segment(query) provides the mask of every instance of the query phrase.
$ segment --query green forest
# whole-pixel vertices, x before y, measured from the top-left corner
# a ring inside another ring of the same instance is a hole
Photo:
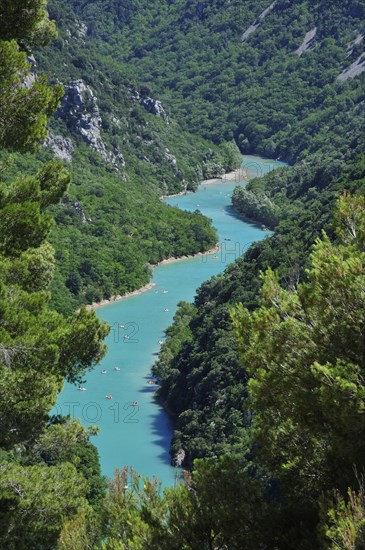
[[[278,0],[270,1],[124,0],[0,0],[0,483],[0,548],[12,550],[145,550],[310,550],[315,549],[352,550],[365,548],[365,423],[365,318],[365,171],[363,46],[365,1]],[[235,188],[232,205],[240,215],[272,228],[272,236],[250,246],[245,254],[198,289],[194,303],[181,302],[152,371],[159,380],[157,395],[176,422],[171,448],[171,464],[183,468],[184,480],[163,491],[157,478],[147,479],[122,464],[112,480],[102,477],[96,446],[89,440],[99,432],[97,426],[83,427],[78,420],[50,414],[65,381],[77,384],[107,354],[105,339],[111,328],[84,305],[138,288],[150,281],[151,267],[162,259],[209,250],[218,240],[211,222],[197,211],[191,214],[162,204],[160,196],[195,190],[202,179],[216,177],[238,166],[244,152],[283,158],[292,164]]]
[[[53,306],[62,313],[70,314],[80,305],[95,302],[138,289],[149,281],[151,266],[166,258],[201,252],[213,247],[218,239],[208,220],[197,214],[188,214],[161,204],[159,196],[194,189],[202,179],[221,175],[240,164],[239,149],[233,141],[216,145],[209,141],[182,131],[177,121],[148,112],[137,98],[149,97],[146,88],[124,73],[123,69],[99,53],[92,37],[83,34],[82,25],[66,2],[54,2],[49,5],[50,16],[57,21],[57,35],[46,45],[34,44],[28,79],[32,80],[34,74],[45,75],[34,83],[39,87],[45,76],[58,94],[57,98],[50,98],[47,114],[52,115],[49,120],[46,147],[29,154],[34,147],[29,138],[27,143],[16,143],[21,138],[12,130],[14,142],[0,156],[6,168],[2,175],[3,182],[10,183],[25,171],[35,177],[45,164],[54,160],[54,152],[64,163],[73,178],[60,203],[51,208],[54,224],[49,239],[54,247],[57,259],[54,280],[51,284]],[[31,137],[40,145],[46,136],[46,129],[42,126],[42,133]],[[66,96],[57,110],[57,99]],[[4,135],[4,146],[8,145]],[[21,155],[14,149],[21,149]]]

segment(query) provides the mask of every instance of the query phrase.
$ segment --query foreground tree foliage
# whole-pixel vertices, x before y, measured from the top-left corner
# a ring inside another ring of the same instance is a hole
[[[63,93],[62,86],[49,87],[45,78],[36,78],[30,61],[27,57],[27,47],[34,44],[43,44],[56,35],[54,23],[50,21],[46,10],[47,0],[0,0],[0,87],[1,91],[0,114],[0,147],[5,147],[17,150],[33,150],[45,140],[47,119],[54,112]]]
[[[150,480],[140,476],[131,469],[117,470],[114,478],[110,483],[97,529],[84,512],[64,523],[60,539],[60,547],[66,550],[86,548],[100,548],[104,550],[120,549],[141,550],[148,548],[160,548],[164,550],[202,550],[257,549],[263,537],[262,532],[270,528],[262,523],[268,509],[265,497],[268,486],[264,476],[250,477],[251,465],[237,457],[223,457],[218,461],[197,461],[193,476],[188,472],[184,472],[185,479],[174,488],[166,489],[162,493],[158,479]],[[96,532],[100,538],[95,538]]]
[[[0,40],[0,57],[1,61],[0,84],[2,95],[0,105],[0,146],[18,150],[33,150],[44,141],[46,134],[47,117],[53,113],[64,90],[61,86],[49,87],[44,78],[36,79],[31,71],[31,65],[27,58],[26,52],[20,51],[19,46],[15,40],[8,41]]]
[[[76,423],[48,417],[66,378],[71,381],[77,380],[105,354],[103,341],[110,328],[99,322],[95,314],[82,309],[68,320],[49,309],[50,295],[48,287],[52,279],[55,263],[52,247],[45,241],[52,225],[52,217],[46,212],[50,206],[58,203],[66,190],[71,178],[60,163],[52,162],[42,168],[35,177],[23,176],[10,185],[0,182],[0,547],[5,548],[47,549],[55,547],[63,522],[78,512],[90,513],[92,503],[95,507],[103,491],[95,450],[89,443],[90,433]],[[23,79],[29,75],[29,65],[19,47],[22,40],[30,43],[47,28],[52,28],[46,17],[45,2],[2,2],[0,6],[1,31],[0,36],[0,85],[2,92],[0,111],[0,144],[17,150],[32,149],[44,138],[47,116],[56,107],[61,88],[49,88],[44,81],[35,81],[28,86],[23,86]]]
[[[47,43],[50,38],[56,35],[55,25],[54,22],[49,20],[47,10],[47,0],[2,0],[0,6],[0,19],[1,23],[0,40],[16,40],[23,44]]]
[[[363,472],[365,452],[364,446],[365,426],[363,415],[365,391],[364,378],[364,339],[365,233],[365,199],[361,194],[353,197],[345,196],[339,199],[336,216],[336,229],[339,242],[332,244],[325,233],[315,244],[308,273],[308,282],[300,284],[293,290],[283,290],[274,272],[269,269],[263,277],[260,308],[253,313],[238,305],[232,314],[240,349],[242,363],[251,376],[248,386],[251,399],[250,406],[255,413],[252,430],[255,443],[258,447],[258,459],[282,484],[286,498],[301,499],[303,507],[317,507],[321,494],[334,488],[346,496],[348,486],[354,490],[358,487],[356,471]]]

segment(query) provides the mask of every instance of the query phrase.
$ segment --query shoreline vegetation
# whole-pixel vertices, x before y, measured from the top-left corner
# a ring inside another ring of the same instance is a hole
[[[152,289],[156,284],[150,281],[150,282],[138,289],[127,293],[113,296],[108,299],[104,299],[99,302],[94,302],[85,306],[88,311],[100,308],[128,298],[142,294]],[[226,173],[222,176],[202,181],[199,186],[212,184],[214,183],[227,181],[231,182],[235,180],[238,182],[242,179],[248,179],[247,174],[241,167],[236,170]],[[204,252],[199,252],[195,254],[178,257],[173,257],[167,258],[155,265],[150,266],[153,268],[181,261],[186,260],[205,255],[213,254],[219,251],[219,244],[218,242],[214,248]],[[191,191],[183,191],[177,194],[165,195],[160,197],[161,200],[185,195],[188,193],[194,193]]]
[[[156,284],[150,281],[149,283],[140,288],[130,292],[124,294],[113,296],[111,298],[102,300],[99,302],[94,302],[85,306],[88,311],[91,310],[100,308],[104,306],[112,304],[128,298],[142,294],[150,290],[156,286]],[[157,264],[151,265],[152,269],[165,265],[177,262],[195,258],[196,257],[213,254],[219,252],[219,243],[217,243],[215,247],[207,251],[201,252],[194,254],[177,257],[173,257],[167,258],[163,260]]]
[[[231,182],[235,180],[238,184],[241,181],[248,180],[248,176],[246,170],[241,167],[230,172],[226,173],[221,176],[217,176],[208,180],[204,180],[200,182],[199,187],[203,185],[207,185],[220,182],[221,183],[227,181]],[[194,193],[195,192],[186,190],[175,194],[161,195],[159,200],[163,200],[168,198],[172,198]]]
[[[113,296],[108,299],[104,299],[99,302],[94,302],[90,304],[85,305],[87,311],[100,308],[128,298],[142,294],[150,290],[156,286],[156,284],[150,281],[150,282],[140,288],[130,292],[124,294]],[[219,251],[219,243],[217,243],[215,247],[207,251],[201,252],[195,253],[197,254],[186,255],[179,257],[173,257],[167,258],[163,260],[157,264],[151,265],[152,269],[165,265],[177,262],[195,258],[196,257],[208,255],[216,253]]]

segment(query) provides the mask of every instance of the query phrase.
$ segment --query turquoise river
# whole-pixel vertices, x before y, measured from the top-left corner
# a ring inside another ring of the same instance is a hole
[[[219,252],[161,265],[154,269],[152,282],[156,285],[144,293],[121,300],[97,309],[98,316],[112,325],[112,330],[107,339],[108,352],[102,363],[87,375],[84,392],[67,383],[59,397],[55,410],[59,413],[80,419],[85,426],[92,424],[100,427],[100,434],[92,440],[98,447],[103,474],[111,478],[116,467],[132,466],[138,473],[158,477],[165,486],[174,484],[175,470],[170,464],[169,448],[173,427],[171,420],[161,406],[154,399],[155,386],[149,381],[151,368],[156,358],[165,330],[171,323],[179,301],[193,301],[196,290],[204,281],[220,273],[253,242],[265,238],[268,234],[259,226],[245,222],[233,214],[230,207],[232,191],[241,177],[237,176],[236,180],[218,180],[214,183],[202,184],[196,193],[166,199],[166,203],[190,211],[198,209],[205,215],[211,218],[219,236]],[[245,155],[240,173],[247,172],[250,178],[261,175],[284,164],[280,162]]]

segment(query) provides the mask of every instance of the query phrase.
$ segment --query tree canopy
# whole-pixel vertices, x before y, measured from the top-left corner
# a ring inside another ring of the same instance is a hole
[[[89,445],[87,432],[79,438],[80,448],[64,456],[56,441],[57,432],[49,415],[66,378],[75,382],[104,355],[106,349],[103,341],[109,330],[105,323],[100,323],[95,314],[82,309],[69,320],[49,308],[50,296],[48,288],[53,276],[55,262],[53,248],[46,242],[52,223],[49,207],[60,201],[69,184],[70,176],[61,163],[53,161],[41,168],[35,177],[23,175],[10,184],[0,183],[0,459],[0,545],[5,548],[49,548],[56,543],[64,518],[90,508],[87,498],[90,487],[86,478],[91,477],[91,470],[81,470],[82,447]],[[61,91],[61,87],[51,88],[42,80],[25,85],[24,80],[29,74],[29,64],[19,46],[22,42],[35,39],[47,25],[45,2],[2,2],[0,8],[1,31],[0,48],[0,85],[2,92],[0,112],[0,146],[18,150],[33,150],[45,136],[47,117],[55,108]],[[45,450],[47,440],[57,457],[51,461]],[[74,424],[70,424],[68,446],[72,435],[81,430]],[[36,451],[43,447],[43,456]]]

